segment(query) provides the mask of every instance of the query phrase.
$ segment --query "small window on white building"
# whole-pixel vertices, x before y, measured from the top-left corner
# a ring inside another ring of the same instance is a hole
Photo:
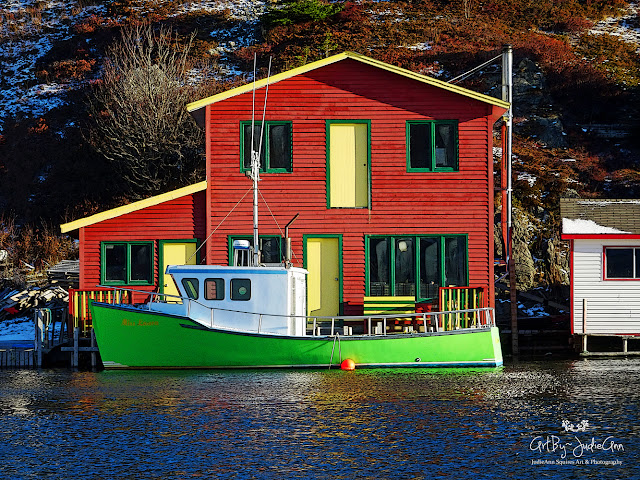
[[[640,278],[640,248],[605,247],[605,279],[635,279]]]

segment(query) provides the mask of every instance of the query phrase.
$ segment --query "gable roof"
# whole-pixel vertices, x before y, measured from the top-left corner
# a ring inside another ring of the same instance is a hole
[[[593,199],[563,198],[560,202],[560,208],[563,224],[562,229],[563,237],[568,237],[580,235],[640,235],[640,200],[632,199]]]
[[[292,69],[255,82],[256,89],[285,80],[292,77],[347,59],[354,60],[369,65],[433,86],[471,98],[486,103],[506,109],[510,106],[508,102],[433,78],[362,55],[352,52],[345,52]],[[255,85],[251,82],[242,86],[188,104],[187,109],[198,121],[204,117],[203,107],[253,90]]]
[[[206,190],[207,186],[207,181],[203,181],[192,185],[184,187],[162,194],[125,205],[83,218],[67,223],[60,225],[61,232],[65,233],[123,215],[179,198],[187,195]]]

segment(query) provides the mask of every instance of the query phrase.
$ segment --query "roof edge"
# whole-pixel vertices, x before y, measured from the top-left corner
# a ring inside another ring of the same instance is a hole
[[[61,233],[66,233],[107,220],[153,206],[207,189],[207,180],[201,182],[148,198],[125,205],[60,225]]]
[[[192,114],[203,107],[262,87],[320,68],[345,59],[351,59],[424,83],[486,103],[506,109],[510,107],[509,102],[461,87],[396,66],[353,52],[346,51],[284,72],[253,82],[232,89],[188,104],[186,108]]]

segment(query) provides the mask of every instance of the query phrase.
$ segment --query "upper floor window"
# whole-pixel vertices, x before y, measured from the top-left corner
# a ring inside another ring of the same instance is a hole
[[[101,245],[101,283],[104,285],[152,285],[154,278],[154,253],[153,242],[103,242]]]
[[[605,247],[605,262],[606,270],[605,279],[640,279],[640,248]]]
[[[244,121],[240,123],[241,140],[240,138],[242,166],[241,164],[241,170],[246,171],[251,169],[251,142],[253,137],[253,145],[255,152],[260,152],[260,171],[268,173],[292,172],[292,123],[285,121],[266,121],[264,135],[262,135],[262,149],[260,146],[262,126],[261,122],[255,122],[252,135],[251,121]]]
[[[455,171],[459,170],[458,155],[458,125],[456,120],[440,120],[438,121],[407,121],[406,129],[407,145],[407,171]]]

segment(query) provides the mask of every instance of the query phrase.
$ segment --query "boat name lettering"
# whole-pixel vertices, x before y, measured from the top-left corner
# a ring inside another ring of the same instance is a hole
[[[158,326],[160,322],[156,321],[150,321],[138,320],[138,322],[127,320],[129,319],[123,319],[122,322],[122,326],[128,327],[143,326]]]

